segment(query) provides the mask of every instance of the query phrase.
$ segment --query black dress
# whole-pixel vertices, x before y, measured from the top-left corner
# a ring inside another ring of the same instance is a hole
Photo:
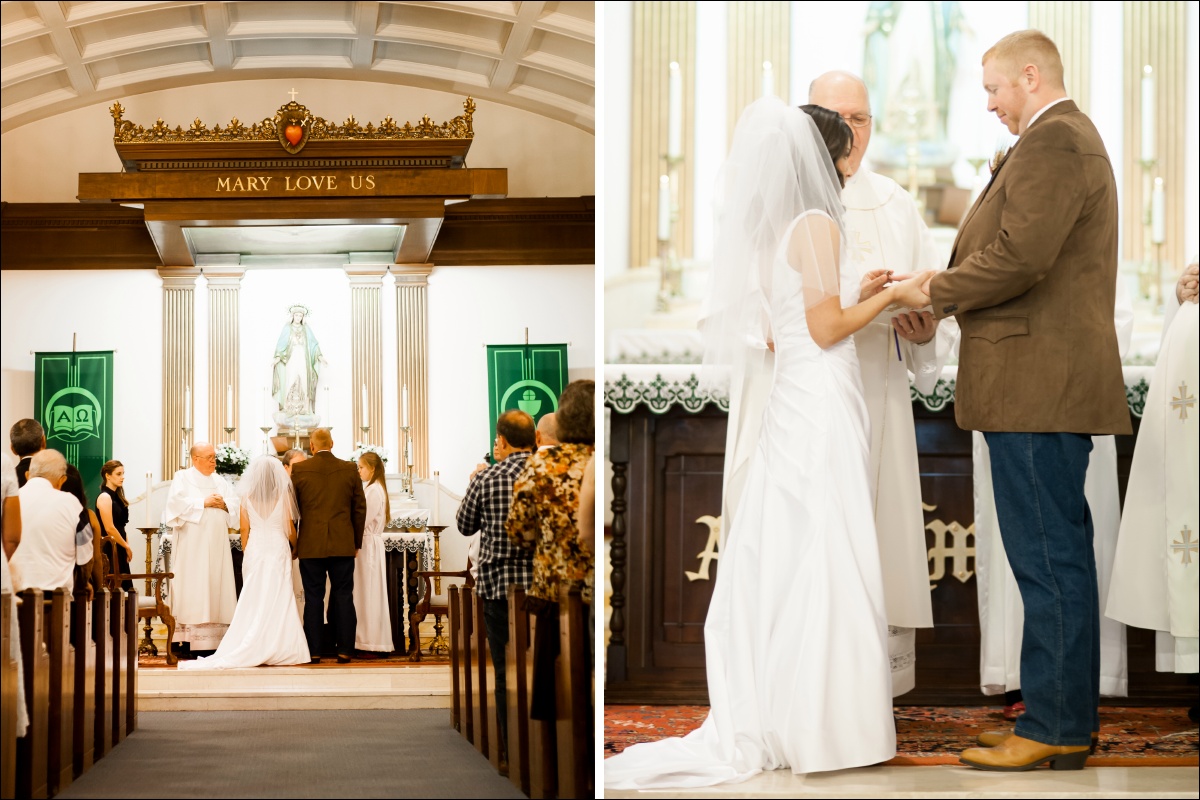
[[[129,508],[116,492],[104,485],[101,490],[102,494],[108,495],[111,501],[113,525],[127,543],[126,525],[129,518]],[[110,565],[115,563],[117,572],[128,575],[131,571],[125,548],[110,542],[105,544],[105,553],[109,560]],[[121,583],[124,590],[130,591],[134,588],[132,580],[126,580]],[[103,521],[97,505],[97,515],[101,520],[102,527]]]

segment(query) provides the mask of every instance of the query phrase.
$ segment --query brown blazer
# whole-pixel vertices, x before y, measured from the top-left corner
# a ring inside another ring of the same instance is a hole
[[[321,451],[310,459],[292,464],[292,476],[300,517],[297,545],[298,558],[319,558],[339,556],[354,556],[362,545],[366,515],[366,502],[361,480],[354,463],[337,458],[328,451]]]
[[[931,301],[935,317],[956,316],[962,331],[955,403],[957,423],[964,429],[999,432],[1070,432],[1086,434],[1130,434],[1131,429],[1114,323],[1118,249],[1118,201],[1113,172],[1103,142],[1091,120],[1068,99],[1046,110],[1020,137],[964,220],[954,245],[948,270],[931,279]]]

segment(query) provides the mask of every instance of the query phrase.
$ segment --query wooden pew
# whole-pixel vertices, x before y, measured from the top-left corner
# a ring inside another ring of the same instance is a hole
[[[19,620],[21,640],[21,649],[29,724],[26,735],[17,741],[17,755],[16,792],[19,797],[47,798],[48,715],[49,699],[49,657],[44,645],[43,620],[43,599],[41,590],[33,589],[20,592]]]
[[[0,798],[7,800],[16,796],[16,738],[18,688],[23,679],[18,673],[16,660],[12,655],[13,638],[11,632],[12,619],[17,612],[13,605],[15,598],[7,589],[0,596]]]
[[[125,596],[125,612],[123,620],[125,628],[125,685],[125,735],[132,733],[137,729],[137,699],[138,645],[139,597],[134,589]],[[171,643],[167,642],[168,651]]]
[[[93,732],[94,740],[94,759],[99,760],[113,748],[113,709],[111,691],[111,666],[113,642],[110,620],[111,592],[106,588],[96,591],[92,606],[92,634],[95,647],[94,718]]]
[[[461,732],[468,742],[474,744],[475,735],[474,718],[474,710],[475,698],[474,694],[473,643],[472,633],[474,618],[473,609],[474,605],[473,590],[469,587],[463,587],[460,593],[461,621],[456,638],[461,653],[462,687],[460,711]]]
[[[92,602],[87,600],[85,593],[76,593],[71,611],[71,631],[74,650],[74,695],[72,729],[72,766],[74,778],[78,778],[93,765],[95,756],[95,696],[96,646],[92,636]]]
[[[509,778],[515,787],[526,795],[530,794],[529,665],[531,657],[528,614],[525,608],[525,589],[517,585],[510,585],[508,589],[509,641],[506,656],[506,690],[508,738],[508,756]]]
[[[463,677],[461,673],[462,666],[461,649],[459,639],[459,630],[461,626],[461,602],[458,586],[449,586],[447,594],[447,611],[450,651],[452,695],[451,704],[451,724],[455,730],[461,732],[461,710]]]
[[[489,725],[488,710],[491,703],[487,678],[487,665],[490,661],[487,641],[482,598],[473,592],[471,596],[472,632],[472,670],[474,674],[473,728],[475,736],[473,743],[478,751],[489,758]]]
[[[128,665],[127,630],[124,611],[125,593],[123,589],[110,590],[109,598],[111,642],[110,662],[111,732],[113,746],[119,744],[125,736],[127,731],[126,703],[127,699],[124,685],[125,671]]]
[[[528,720],[529,738],[529,781],[530,785],[529,796],[533,798],[555,798],[557,790],[556,726],[549,722],[530,718],[530,703],[526,702],[523,713]],[[526,685],[532,690],[534,667],[534,649],[532,645],[537,634],[538,618],[534,615],[526,614],[529,626],[529,645],[524,667],[526,672]]]
[[[593,746],[594,730],[592,688],[591,631],[588,626],[587,608],[583,603],[578,589],[563,593],[559,603],[560,648],[556,664],[555,677],[558,774],[558,798],[589,798],[594,796],[594,755]]]
[[[47,725],[47,795],[53,797],[69,786],[73,779],[74,660],[74,651],[70,643],[70,620],[69,599],[73,596],[64,590],[59,589],[44,595],[44,637],[49,659],[49,697]]]

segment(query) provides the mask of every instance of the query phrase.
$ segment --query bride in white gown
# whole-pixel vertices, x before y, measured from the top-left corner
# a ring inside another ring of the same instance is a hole
[[[606,789],[687,788],[745,780],[761,771],[788,768],[799,774],[887,762],[896,753],[883,589],[868,479],[868,421],[852,334],[892,304],[895,287],[880,289],[886,274],[860,286],[852,268],[841,269],[843,232],[840,193],[852,132],[834,112],[817,107],[793,108],[774,97],[753,102],[740,118],[718,185],[717,241],[705,328],[705,364],[734,365],[734,374],[750,380],[765,367],[765,350],[745,346],[774,339],[775,361],[770,397],[740,482],[743,487],[725,538],[705,627],[706,664],[711,710],[702,727],[685,737],[636,745],[605,761]],[[740,466],[727,451],[726,485]]]
[[[292,553],[298,509],[291,480],[281,462],[273,456],[263,456],[252,460],[238,486],[241,503],[241,530],[243,545],[243,587],[230,626],[213,656],[179,664],[179,669],[225,669],[273,665],[309,664],[310,655],[297,607],[292,582]]]

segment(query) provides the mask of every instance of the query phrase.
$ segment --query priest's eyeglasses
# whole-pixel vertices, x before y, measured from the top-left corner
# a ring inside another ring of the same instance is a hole
[[[841,115],[843,120],[849,125],[854,128],[863,128],[870,124],[873,117],[869,114],[857,114],[852,116]]]

